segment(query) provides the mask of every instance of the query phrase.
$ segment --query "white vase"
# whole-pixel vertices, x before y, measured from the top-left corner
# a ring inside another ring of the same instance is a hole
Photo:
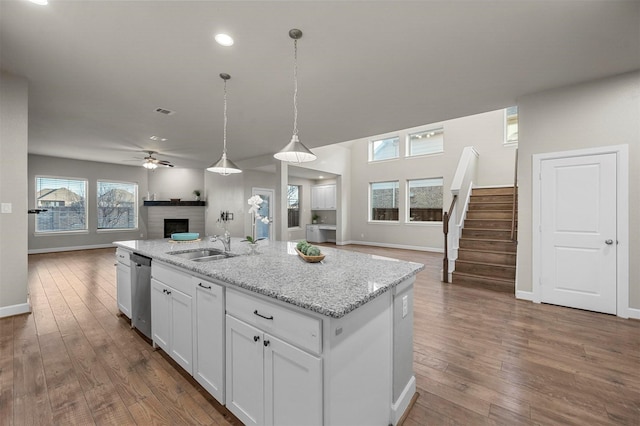
[[[258,243],[249,243],[248,246],[247,254],[250,255],[257,255],[258,253]]]

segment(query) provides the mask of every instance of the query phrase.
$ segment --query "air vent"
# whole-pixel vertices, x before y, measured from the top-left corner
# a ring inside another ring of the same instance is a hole
[[[176,112],[163,108],[156,108],[155,111],[161,114],[168,115],[172,115]]]

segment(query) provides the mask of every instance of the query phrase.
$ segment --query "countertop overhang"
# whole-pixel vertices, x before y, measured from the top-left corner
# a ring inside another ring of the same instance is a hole
[[[416,274],[425,268],[423,264],[326,247],[320,247],[326,257],[322,263],[308,263],[298,256],[295,250],[296,242],[260,241],[257,255],[246,255],[248,244],[239,238],[232,238],[231,252],[240,256],[209,262],[196,262],[184,259],[167,253],[202,248],[222,248],[221,243],[204,241],[175,243],[166,239],[117,241],[115,245],[198,274],[216,279],[233,286],[237,286],[329,317],[340,318]]]

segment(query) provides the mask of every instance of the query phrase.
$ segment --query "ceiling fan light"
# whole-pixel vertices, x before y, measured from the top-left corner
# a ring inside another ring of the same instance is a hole
[[[316,160],[316,155],[311,152],[305,145],[300,142],[297,135],[293,135],[291,141],[282,149],[278,153],[274,154],[275,158],[281,161],[296,163],[308,162]]]
[[[219,161],[213,164],[205,170],[212,172],[218,173],[224,176],[227,176],[231,174],[241,173],[243,171],[226,157],[226,153],[223,154]]]
[[[143,163],[143,167],[147,169],[152,170],[156,169],[158,166],[157,164],[152,161],[146,161]]]

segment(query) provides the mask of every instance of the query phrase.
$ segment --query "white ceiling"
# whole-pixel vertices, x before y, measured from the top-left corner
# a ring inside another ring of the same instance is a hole
[[[299,27],[305,35],[299,42],[299,125],[301,141],[311,148],[496,109],[514,104],[521,95],[640,69],[640,2],[636,1],[357,1],[256,1],[77,1],[49,0],[49,6],[39,6],[23,0],[0,0],[0,68],[29,79],[29,153],[128,164],[145,149],[160,151],[159,159],[168,159],[179,167],[206,167],[221,157],[223,81],[218,76],[222,71],[233,76],[228,83],[228,156],[235,162],[275,153],[291,139],[293,118],[293,43],[287,32]],[[231,49],[219,46],[212,39],[216,32],[227,32],[237,41]],[[153,111],[159,106],[176,112],[168,117]],[[169,139],[163,143],[149,140],[152,134]]]

